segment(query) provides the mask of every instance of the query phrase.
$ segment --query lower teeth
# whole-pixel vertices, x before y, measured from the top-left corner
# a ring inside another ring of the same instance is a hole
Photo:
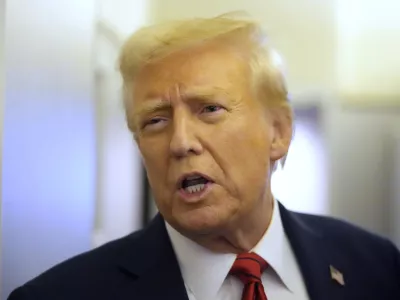
[[[191,193],[196,193],[200,192],[205,188],[205,184],[198,184],[191,186],[184,188],[184,190],[188,193],[193,194]]]

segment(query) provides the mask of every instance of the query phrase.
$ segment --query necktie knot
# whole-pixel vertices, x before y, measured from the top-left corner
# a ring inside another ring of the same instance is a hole
[[[261,283],[261,275],[268,265],[266,261],[258,255],[254,253],[245,253],[243,254],[239,254],[236,259],[230,271],[230,275],[236,276],[238,278],[245,284],[251,283],[252,282],[256,282]]]

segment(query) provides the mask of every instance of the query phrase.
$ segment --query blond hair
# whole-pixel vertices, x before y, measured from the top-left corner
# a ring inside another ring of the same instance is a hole
[[[287,101],[287,92],[283,68],[280,58],[268,43],[266,35],[258,23],[246,18],[238,18],[231,14],[225,14],[220,16],[211,18],[197,18],[167,22],[141,28],[129,37],[121,49],[119,61],[119,68],[125,88],[131,85],[139,71],[148,64],[153,63],[175,52],[200,45],[213,40],[224,40],[235,43],[237,47],[248,51],[250,56],[248,62],[253,75],[252,83],[261,99],[268,97],[269,102],[276,101]]]
[[[290,109],[282,61],[277,53],[268,42],[267,36],[258,23],[248,18],[238,17],[233,12],[212,18],[197,18],[167,22],[141,28],[128,38],[121,50],[119,61],[119,69],[122,76],[125,94],[124,99],[127,117],[129,125],[129,105],[132,101],[132,89],[134,80],[138,74],[146,65],[154,63],[171,54],[201,45],[211,41],[221,41],[233,44],[240,51],[249,55],[247,60],[251,73],[251,83],[256,97],[269,105],[275,105],[284,106]]]

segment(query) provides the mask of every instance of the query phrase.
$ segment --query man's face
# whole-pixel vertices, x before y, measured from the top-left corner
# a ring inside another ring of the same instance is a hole
[[[195,50],[181,51],[144,68],[135,81],[133,111],[138,145],[144,160],[150,184],[159,210],[167,222],[182,232],[202,234],[215,232],[249,217],[262,206],[269,183],[269,172],[270,162],[280,158],[285,152],[273,150],[275,131],[272,120],[267,117],[266,108],[252,95],[249,69],[239,55],[227,47],[217,43],[211,43]]]

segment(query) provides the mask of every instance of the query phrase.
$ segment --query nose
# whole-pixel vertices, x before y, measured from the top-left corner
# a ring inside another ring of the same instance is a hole
[[[202,153],[203,149],[202,145],[198,138],[197,133],[199,129],[193,123],[190,118],[181,114],[181,115],[176,114],[174,117],[173,126],[173,130],[170,143],[170,151],[172,156],[178,158],[185,157],[191,155],[198,155]]]

